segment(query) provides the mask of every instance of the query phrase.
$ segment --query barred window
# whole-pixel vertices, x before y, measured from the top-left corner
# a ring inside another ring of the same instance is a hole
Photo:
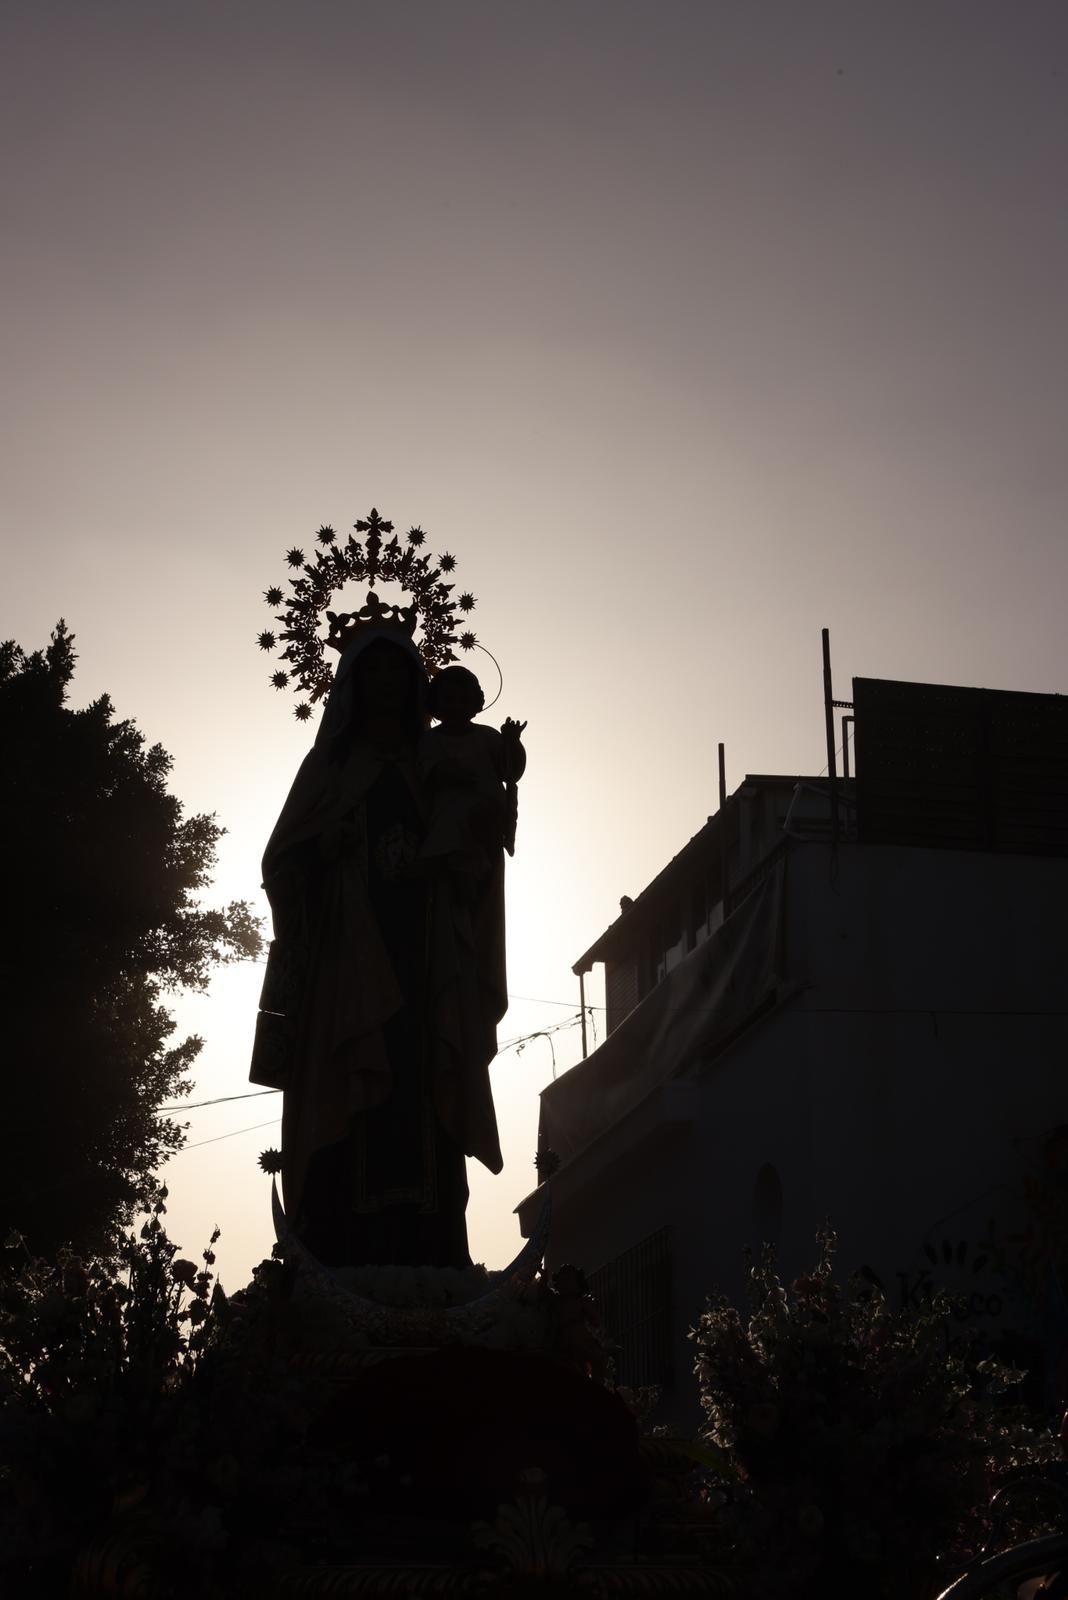
[[[590,1290],[596,1300],[608,1341],[619,1348],[613,1352],[618,1384],[633,1388],[645,1385],[668,1386],[672,1380],[672,1318],[671,1227],[664,1227],[589,1275]]]

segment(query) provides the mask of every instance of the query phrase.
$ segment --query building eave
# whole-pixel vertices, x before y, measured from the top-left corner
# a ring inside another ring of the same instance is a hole
[[[807,777],[795,775],[752,774],[728,797],[725,803],[668,863],[573,965],[572,970],[577,977],[588,973],[595,963],[611,959],[621,944],[629,948],[632,943],[635,924],[650,918],[669,894],[678,879],[706,852],[710,855],[717,844],[728,808],[733,808],[746,790],[778,788],[802,784],[817,787],[826,786],[826,777]]]

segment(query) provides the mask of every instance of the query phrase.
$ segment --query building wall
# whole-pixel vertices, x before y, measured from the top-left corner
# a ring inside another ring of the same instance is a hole
[[[665,1417],[687,1424],[696,1420],[691,1351],[684,1335],[711,1289],[738,1295],[744,1287],[743,1249],[775,1229],[777,1178],[782,1202],[778,1244],[783,1272],[791,1277],[814,1261],[816,1228],[825,1220],[838,1232],[840,1269],[868,1268],[880,1278],[893,1304],[913,1300],[937,1280],[967,1298],[969,1323],[987,1337],[1034,1319],[1013,1282],[996,1272],[984,1240],[990,1220],[1006,1231],[1019,1219],[1021,1183],[1042,1138],[1068,1117],[1068,1031],[1066,898],[1068,861],[927,850],[797,844],[788,861],[783,962],[786,996],[780,1009],[753,1026],[729,1051],[692,1073],[685,1109],[633,1115],[633,1137],[617,1129],[615,1152],[578,1157],[555,1209],[551,1261],[571,1258],[595,1270],[661,1228],[671,1228],[675,1382],[665,1398]]]

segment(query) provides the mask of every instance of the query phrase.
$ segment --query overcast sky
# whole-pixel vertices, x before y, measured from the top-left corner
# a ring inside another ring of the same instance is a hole
[[[838,695],[853,673],[1044,691],[1066,691],[1068,284],[1068,7],[1060,0],[732,0],[495,0],[217,0],[7,1],[2,14],[4,572],[0,634],[38,647],[61,614],[78,634],[77,704],[106,692],[175,756],[173,788],[191,810],[216,810],[227,827],[215,896],[257,898],[261,847],[310,735],[267,681],[262,590],[285,577],[284,551],[327,521],[343,530],[375,504],[401,527],[420,522],[479,598],[473,622],[505,672],[497,714],[530,718],[518,846],[509,881],[510,986],[517,995],[502,1040],[569,1018],[573,961],[716,807],[716,740],[726,740],[729,787],[749,772],[818,772],[824,762],[819,628],[830,626]],[[188,1251],[219,1221],[222,1280],[234,1288],[271,1244],[267,1188],[254,1159],[278,1128],[221,1137],[278,1114],[270,1098],[189,1112],[191,1143],[168,1169],[173,1230]],[[499,1180],[473,1172],[472,1248],[497,1266],[519,1246],[511,1209],[532,1184],[538,1093],[553,1070],[548,1042],[502,1054],[494,1074],[507,1166]],[[242,968],[179,1012],[207,1040],[193,1100],[244,1092],[260,970]],[[578,1053],[574,1029],[555,1038],[560,1070]]]

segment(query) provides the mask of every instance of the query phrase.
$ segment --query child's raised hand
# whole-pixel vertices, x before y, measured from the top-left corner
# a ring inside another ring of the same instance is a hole
[[[518,742],[528,725],[526,721],[520,722],[508,717],[501,726],[501,734],[506,740]]]

